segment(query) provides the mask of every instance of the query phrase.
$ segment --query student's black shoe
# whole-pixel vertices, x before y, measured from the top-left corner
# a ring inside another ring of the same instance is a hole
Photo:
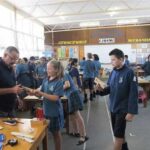
[[[96,94],[97,93],[93,92],[93,98],[96,98]]]
[[[88,139],[89,141],[89,137],[85,136],[85,137],[82,138],[84,139],[80,139],[77,144],[78,146],[84,144]]]
[[[100,92],[98,91],[96,91],[96,95],[99,95]]]
[[[84,94],[84,103],[87,103],[88,99],[87,98],[87,94]]]
[[[93,94],[90,94],[90,101],[93,101]]]
[[[126,143],[122,144],[122,149],[120,150],[130,150],[128,149],[128,145],[129,144]]]
[[[84,101],[82,102],[87,103],[88,101],[88,99],[84,99]]]
[[[78,137],[76,138],[80,137],[80,134],[78,133],[70,133],[69,135],[73,137]]]

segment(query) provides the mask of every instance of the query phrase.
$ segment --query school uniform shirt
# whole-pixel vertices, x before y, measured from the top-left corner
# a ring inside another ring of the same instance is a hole
[[[95,66],[94,62],[91,60],[86,60],[84,64],[83,74],[83,78],[94,78]]]
[[[146,61],[148,62],[145,62],[143,66],[142,67],[142,68],[145,72],[145,76],[149,76],[150,74],[150,61]]]
[[[78,69],[76,67],[72,67],[70,71],[69,72],[69,73],[72,78],[76,78],[76,80],[79,88],[80,87],[81,87],[80,77]]]
[[[68,89],[64,90],[64,94],[68,97],[70,97],[71,93],[78,90],[73,81],[71,76],[67,73],[66,72],[63,79],[65,81],[63,82],[68,81],[69,81],[70,85],[70,87]]]
[[[135,75],[134,74],[133,70],[132,70],[125,65],[122,68],[118,69],[113,69],[108,81],[108,87],[104,89],[104,91],[99,94],[102,95],[110,94],[109,97],[109,106],[110,112],[115,113],[126,113],[137,114],[138,112],[138,90],[137,79]]]
[[[69,113],[71,113],[75,112],[79,110],[83,110],[83,96],[82,98],[81,94],[75,85],[70,75],[66,73],[65,72],[64,79],[63,78],[64,82],[67,81],[69,81],[70,85],[70,87],[64,90],[65,95],[68,99],[68,107]]]
[[[35,78],[34,77],[35,73],[36,75],[35,68],[36,70],[36,65],[32,63],[29,62],[28,64],[30,76],[31,82],[32,87],[31,85],[32,88],[37,88],[37,82]]]
[[[24,86],[31,87],[32,86],[31,82],[32,83],[30,76],[30,73],[28,64],[17,64],[16,67],[16,74],[18,83]]]
[[[129,66],[130,64],[129,60],[126,59],[125,62],[126,66]]]
[[[8,67],[1,58],[0,60],[0,88],[11,88],[15,86],[16,84],[15,74],[13,69]],[[16,98],[16,94],[3,94],[5,95],[0,95],[0,111],[9,113],[12,112],[15,106]]]
[[[41,91],[48,94],[55,95],[59,96],[60,97],[64,95],[63,86],[63,80],[58,79],[54,79],[50,81],[48,79],[48,78],[44,80],[41,88]],[[44,97],[43,104],[44,115],[48,117],[59,117],[61,115],[62,117],[63,113],[63,109],[62,104],[60,99],[59,97],[57,101],[52,101],[45,98]]]
[[[79,64],[80,66],[80,70],[83,70],[84,68],[85,60],[81,60]]]
[[[96,61],[93,61],[95,65],[95,68],[94,77],[98,77],[100,73],[99,72],[99,71],[101,67],[101,63],[100,62],[95,60]]]
[[[42,77],[46,77],[47,68],[46,64],[42,65],[44,64],[39,64],[41,65],[37,65],[36,68],[36,73],[38,76],[44,78]]]

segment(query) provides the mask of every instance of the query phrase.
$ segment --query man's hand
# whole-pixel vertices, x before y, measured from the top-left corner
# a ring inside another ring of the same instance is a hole
[[[21,94],[19,93],[23,92],[23,88],[21,88],[21,85],[17,85],[11,88],[11,93],[17,94]]]
[[[129,113],[128,113],[125,118],[127,122],[128,120],[129,122],[133,121],[134,115]]]

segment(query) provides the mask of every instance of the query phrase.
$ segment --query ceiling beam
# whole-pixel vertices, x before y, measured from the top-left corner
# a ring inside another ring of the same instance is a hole
[[[146,24],[142,23],[144,24],[138,24],[134,25],[136,24],[130,25],[117,25],[107,26],[95,27],[83,28],[69,29],[62,29],[54,31],[52,32],[58,32],[71,31],[85,30],[94,29],[100,29],[111,28],[115,28],[128,27],[133,27],[138,26],[136,27],[141,26],[150,26],[150,24]],[[49,32],[45,31],[45,34],[51,33],[52,31]]]
[[[57,25],[55,24],[60,25],[70,23],[78,23],[82,22],[97,21],[108,21],[113,20],[111,21],[115,20],[114,21],[122,19],[133,19],[138,18],[136,19],[145,18],[149,18],[150,17],[150,13],[149,15],[142,15],[138,16],[140,15],[134,16],[129,16],[115,17],[111,18],[109,17],[98,19],[88,19],[82,20],[84,19],[70,20],[65,20],[62,22],[49,23],[49,25]]]
[[[97,11],[82,12],[80,10],[80,14],[79,12],[75,13],[66,14],[58,15],[58,14],[46,16],[41,16],[35,18],[39,18],[37,19],[52,17],[50,18],[54,17],[52,18],[63,16],[75,16],[84,15],[95,14],[99,14],[108,13],[108,14],[112,12],[116,12],[121,13],[122,12],[137,11],[144,11],[148,10],[149,12],[150,8],[150,7],[146,8],[142,8],[132,9],[133,10],[129,9],[125,9],[113,11],[111,10],[109,10],[105,11],[107,10]]]
[[[46,6],[51,5],[49,6],[56,5],[60,5],[61,3],[68,4],[73,4],[85,2],[90,1],[88,0],[83,0],[75,1],[71,1],[67,0],[69,1],[61,1],[57,2],[59,1],[50,2],[42,4],[39,3],[37,6]],[[20,6],[21,8],[28,7],[33,7],[33,5],[23,5],[25,6]],[[106,0],[104,0],[104,1],[105,1]]]

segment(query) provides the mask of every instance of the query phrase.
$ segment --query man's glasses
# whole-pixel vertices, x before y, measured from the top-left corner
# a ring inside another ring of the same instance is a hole
[[[11,60],[11,61],[15,61],[15,63],[18,59],[18,57],[14,56],[14,57],[9,54],[7,54]]]

